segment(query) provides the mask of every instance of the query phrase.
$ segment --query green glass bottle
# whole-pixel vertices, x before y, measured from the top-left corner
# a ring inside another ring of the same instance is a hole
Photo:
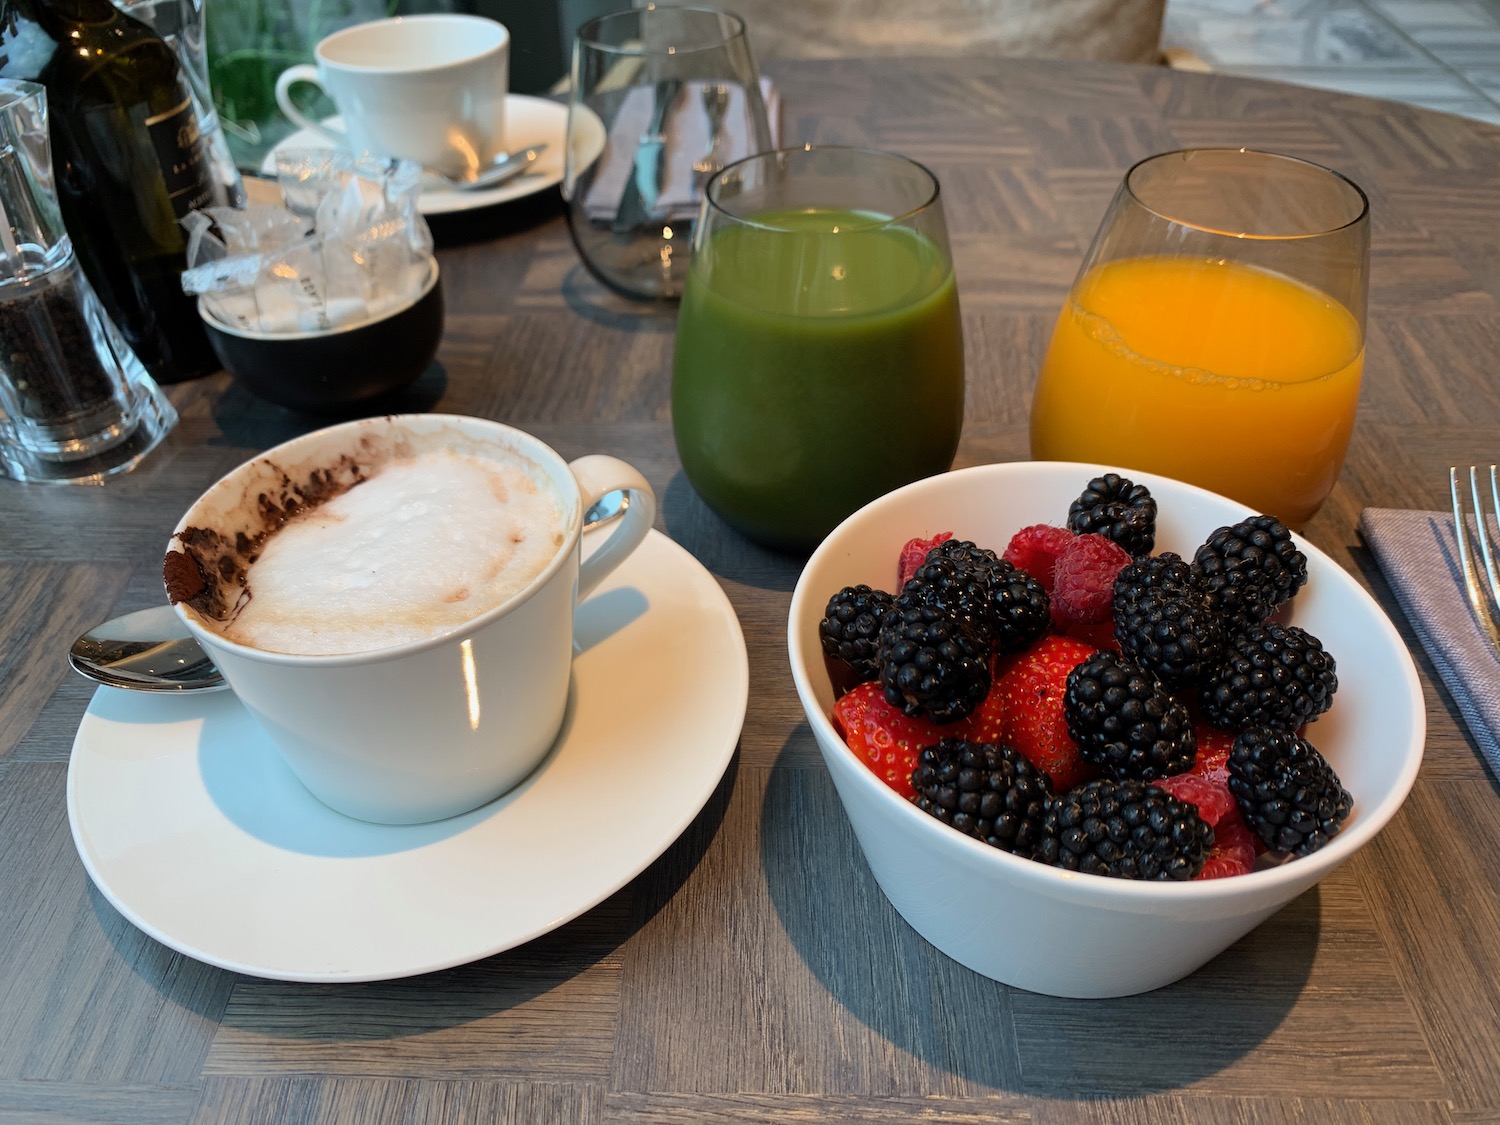
[[[186,237],[179,220],[191,210],[224,203],[222,188],[214,184],[189,87],[174,52],[153,30],[105,0],[0,0],[0,77],[37,81],[46,87],[59,209],[80,263],[104,307],[142,363],[158,382],[172,384],[219,368],[191,297],[182,292],[179,275],[186,266]]]

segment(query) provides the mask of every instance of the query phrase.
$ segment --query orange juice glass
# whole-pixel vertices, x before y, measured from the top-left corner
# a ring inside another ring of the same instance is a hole
[[[1368,203],[1361,189],[1336,172],[1281,155],[1236,149],[1179,151],[1149,158],[1128,171],[1069,293],[1036,384],[1031,416],[1031,451],[1034,459],[1085,461],[1155,472],[1211,488],[1298,528],[1311,518],[1335,486],[1353,428],[1363,365],[1368,271]]]

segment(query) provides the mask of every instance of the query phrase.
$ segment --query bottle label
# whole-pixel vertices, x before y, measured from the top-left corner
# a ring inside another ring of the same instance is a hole
[[[208,163],[199,123],[190,98],[184,98],[181,104],[166,112],[145,118],[145,123],[158,157],[167,191],[176,217],[180,220],[193,210],[211,206],[214,201]]]

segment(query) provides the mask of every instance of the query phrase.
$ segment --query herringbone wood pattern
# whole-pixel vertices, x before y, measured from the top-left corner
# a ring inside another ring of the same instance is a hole
[[[413,980],[345,987],[287,985],[236,976],[176,955],[132,928],[92,889],[69,840],[63,792],[68,747],[91,691],[65,670],[61,648],[85,623],[157,600],[160,550],[177,515],[209,480],[250,454],[317,423],[256,401],[221,375],[172,390],[184,420],[166,449],[138,472],[101,490],[0,489],[0,1121],[260,1123],[905,1121],[1205,1125],[1310,1121],[1347,1125],[1473,1125],[1500,1120],[1500,799],[1418,648],[1431,730],[1424,771],[1406,808],[1371,848],[1191,978],[1154,994],[1108,1002],[1056,1000],[1011,990],[965,971],[926,946],[888,907],[863,864],[799,711],[784,658],[784,618],[799,563],[749,547],[706,511],[679,473],[668,419],[673,313],[611,298],[578,265],[554,196],[438,228],[449,313],[440,365],[412,392],[411,405],[494,417],[532,430],[568,457],[603,449],[639,464],[664,497],[660,525],[718,576],[741,617],[750,653],[752,701],[738,755],[719,791],[681,840],[624,891],[554,934],[480,963]],[[1415,642],[1354,532],[1362,506],[1442,507],[1444,467],[1500,448],[1500,129],[1398,106],[1226,78],[1111,65],[948,60],[788,63],[773,70],[786,98],[786,140],[873,144],[929,163],[942,181],[962,294],[970,376],[962,464],[1026,457],[1029,389],[1057,307],[1121,172],[1138,157],[1174,146],[1216,144],[1272,147],[1339,167],[1369,190],[1375,219],[1370,345],[1359,427],[1339,489],[1307,533],[1366,583]]]

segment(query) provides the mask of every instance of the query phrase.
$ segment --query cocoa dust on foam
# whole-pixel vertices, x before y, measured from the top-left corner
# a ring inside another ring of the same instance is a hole
[[[371,477],[388,462],[413,455],[409,435],[384,435],[382,440],[366,434],[360,438],[355,452],[340,454],[334,465],[304,466],[288,472],[267,457],[254,461],[245,473],[253,478],[239,504],[228,513],[223,522],[236,525],[231,529],[187,525],[173,536],[173,545],[164,556],[163,579],[170,604],[185,603],[206,619],[222,622],[232,619],[253,594],[248,585],[248,571],[260,554],[266,541],[289,521],[328,502]]]

